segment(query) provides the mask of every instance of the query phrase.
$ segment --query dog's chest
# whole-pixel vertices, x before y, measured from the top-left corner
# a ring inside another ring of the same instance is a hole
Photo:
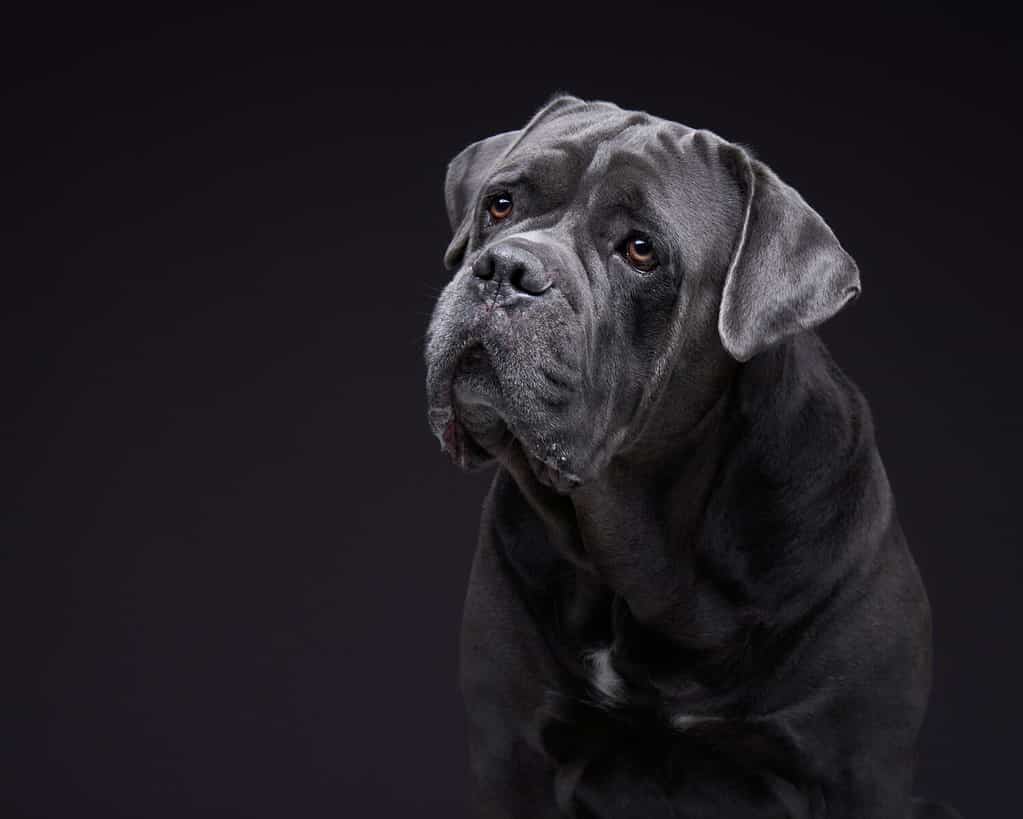
[[[717,720],[717,716],[696,704],[678,702],[665,691],[663,677],[657,677],[656,666],[670,661],[667,655],[668,647],[652,643],[633,620],[624,601],[604,585],[578,578],[561,589],[558,626],[550,638],[557,645],[575,686],[572,696],[614,719],[638,719],[649,725],[655,724],[673,731],[684,732],[697,725]]]
[[[684,662],[679,663],[673,649],[637,623],[625,600],[595,575],[583,572],[556,557],[552,549],[527,549],[532,540],[519,538],[509,554],[510,562],[525,582],[520,587],[539,639],[552,653],[562,673],[552,691],[553,678],[538,682],[548,695],[536,716],[544,724],[550,716],[559,727],[581,735],[617,734],[623,726],[641,726],[642,735],[665,732],[675,736],[716,719],[715,709],[705,705],[700,696],[681,698],[675,695],[679,688],[691,689]]]

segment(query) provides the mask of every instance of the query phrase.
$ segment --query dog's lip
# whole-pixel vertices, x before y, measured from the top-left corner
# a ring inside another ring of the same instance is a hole
[[[530,468],[535,478],[542,484],[563,494],[578,488],[582,483],[581,478],[557,463],[552,463],[548,460],[539,458],[523,446]],[[561,459],[566,460],[563,455]]]
[[[507,425],[502,423],[498,436],[493,441],[481,442],[471,433],[460,418],[453,401],[443,405],[429,408],[428,412],[430,426],[442,449],[463,469],[472,469],[486,465],[495,459],[508,444],[512,435]]]
[[[468,469],[488,463],[493,457],[476,442],[458,419],[452,405],[441,407],[434,407],[429,410],[430,425],[443,450],[463,469]]]
[[[483,447],[468,431],[460,420],[453,405],[449,404],[445,406],[430,408],[429,413],[431,425],[443,449],[461,468],[468,469],[486,464],[495,459],[501,460],[510,447],[517,445],[524,455],[534,477],[542,485],[564,494],[579,488],[583,482],[580,477],[567,469],[567,458],[563,455],[556,459],[542,458],[534,454],[507,423],[499,440],[489,449]]]
[[[466,411],[475,406],[497,409],[493,395],[472,382],[492,369],[488,352],[482,344],[475,342],[466,345],[456,359],[451,363],[445,386],[439,384],[435,396],[440,400],[428,409],[430,426],[445,452],[464,470],[483,466],[495,460],[507,460],[511,447],[517,445],[529,465],[529,470],[539,483],[560,493],[567,493],[579,487],[584,482],[578,475],[568,469],[568,457],[555,445],[546,446],[543,456],[527,443],[529,437],[521,435],[507,418],[503,418],[499,432],[491,440],[481,441],[471,432],[459,414],[459,404]]]

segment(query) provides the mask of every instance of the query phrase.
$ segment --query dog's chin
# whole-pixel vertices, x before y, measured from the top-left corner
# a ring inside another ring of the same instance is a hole
[[[471,470],[482,468],[496,461],[510,467],[523,462],[528,465],[530,475],[540,484],[561,494],[566,494],[580,487],[584,480],[550,457],[542,458],[514,432],[503,419],[485,410],[478,405],[466,408],[456,404],[446,428],[444,445],[452,459],[464,469]],[[512,469],[514,474],[522,475],[524,470]]]
[[[471,471],[499,461],[527,480],[529,473],[539,483],[560,493],[567,493],[581,485],[582,479],[572,470],[569,455],[563,447],[551,443],[551,435],[538,432],[522,420],[522,395],[516,394],[509,400],[504,391],[509,388],[496,372],[490,357],[481,345],[472,345],[458,356],[447,379],[434,380],[434,402],[429,411],[431,426],[443,449],[459,467]],[[528,469],[519,468],[528,463]]]
[[[443,448],[457,465],[469,471],[483,468],[497,461],[507,466],[523,462],[527,463],[532,477],[540,484],[559,493],[566,494],[582,485],[582,479],[568,468],[568,457],[550,448],[545,455],[540,455],[540,447],[530,442],[533,437],[527,432],[517,434],[514,424],[509,422],[499,402],[499,397],[480,391],[478,383],[457,375],[453,382],[451,392],[453,400],[449,407],[430,410],[431,425]],[[515,474],[522,474],[524,470],[514,469]]]

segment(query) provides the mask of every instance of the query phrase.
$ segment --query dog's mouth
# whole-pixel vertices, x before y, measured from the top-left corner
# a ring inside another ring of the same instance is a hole
[[[508,442],[510,432],[498,409],[503,403],[500,386],[488,355],[481,345],[475,344],[466,348],[459,356],[449,376],[442,378],[435,397],[442,399],[429,407],[429,424],[444,450],[462,469],[472,469],[484,466],[493,461]]]
[[[480,344],[465,349],[455,366],[446,404],[429,408],[430,425],[443,450],[463,469],[482,468],[495,460],[505,461],[512,457],[512,447],[519,447],[528,462],[531,472],[538,482],[560,493],[566,493],[581,485],[582,480],[568,469],[568,457],[555,446],[548,446],[543,456],[536,454],[523,436],[515,433],[514,425],[506,418],[501,385],[488,354]]]

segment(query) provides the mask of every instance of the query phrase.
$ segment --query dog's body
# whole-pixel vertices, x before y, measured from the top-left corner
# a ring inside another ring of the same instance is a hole
[[[455,236],[445,260],[459,271],[441,297],[430,328],[427,352],[431,421],[445,448],[465,467],[497,459],[501,465],[485,505],[465,607],[461,670],[478,811],[484,817],[764,817],[902,819],[929,809],[910,800],[914,749],[930,685],[930,618],[926,595],[899,526],[864,398],[837,368],[812,330],[859,293],[858,269],[817,214],[765,166],[717,136],[605,104],[558,96],[523,129],[473,144],[450,165],[446,193]]]

